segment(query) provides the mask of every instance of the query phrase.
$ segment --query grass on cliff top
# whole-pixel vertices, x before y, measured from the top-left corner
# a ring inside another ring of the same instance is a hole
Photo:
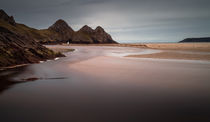
[[[4,21],[5,20],[0,20],[0,26],[6,28],[11,31],[14,32],[18,33],[22,35],[26,35],[38,40],[41,39],[48,37],[48,35],[55,35],[55,32],[45,29],[46,30],[38,30],[27,26],[23,24],[18,24],[17,22],[15,26],[14,26],[10,24],[9,23]]]

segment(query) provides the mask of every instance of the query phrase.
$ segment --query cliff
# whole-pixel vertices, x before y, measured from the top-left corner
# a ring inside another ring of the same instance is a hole
[[[187,38],[181,41],[180,42],[180,43],[191,42],[210,42],[210,37],[206,37],[202,38]]]

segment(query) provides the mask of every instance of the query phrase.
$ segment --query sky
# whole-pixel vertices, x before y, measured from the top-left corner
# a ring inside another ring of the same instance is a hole
[[[14,0],[0,0],[0,8],[6,11],[10,15],[14,15],[16,22],[23,23],[29,26],[34,28],[41,29],[47,28],[54,23],[57,19],[63,19],[76,31],[85,25],[95,28],[98,26],[102,26],[113,38],[115,40],[122,43],[152,42],[177,42],[189,37],[210,37],[210,0]]]

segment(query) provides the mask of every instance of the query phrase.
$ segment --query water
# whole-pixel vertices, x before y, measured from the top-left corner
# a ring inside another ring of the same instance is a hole
[[[0,122],[11,122],[15,121],[26,122],[65,122],[69,121],[86,122],[116,122],[120,121],[127,122],[144,122],[157,121],[184,122],[193,121],[204,122],[210,120],[210,70],[210,63],[194,62],[185,61],[138,59],[120,57],[125,53],[133,53],[146,52],[142,49],[115,47],[94,47],[73,47],[77,49],[74,53],[66,53],[67,57],[52,61],[17,68],[6,71],[0,73],[1,81],[5,81],[0,90]],[[39,78],[38,80],[27,82],[19,82],[26,78]]]

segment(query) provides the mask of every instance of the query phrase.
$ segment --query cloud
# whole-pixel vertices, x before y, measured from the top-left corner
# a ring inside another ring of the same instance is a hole
[[[36,28],[46,28],[52,24],[58,19],[64,19],[76,30],[87,24],[94,28],[99,25],[102,26],[118,41],[130,40],[130,42],[138,40],[140,41],[149,40],[159,40],[178,41],[186,37],[203,36],[210,36],[210,23],[209,25],[210,17],[209,13],[210,9],[210,0],[141,0],[74,0],[38,0],[34,1],[30,0],[20,0],[16,1],[10,0],[1,0],[0,7],[6,10],[10,14],[15,15],[16,20],[23,23]]]

